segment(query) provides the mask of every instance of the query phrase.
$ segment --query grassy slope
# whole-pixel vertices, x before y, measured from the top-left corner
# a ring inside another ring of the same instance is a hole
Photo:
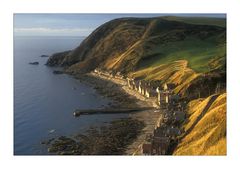
[[[131,70],[136,64],[138,70],[151,67],[156,67],[162,64],[167,64],[179,60],[187,60],[190,68],[199,73],[209,72],[209,62],[213,59],[217,57],[225,57],[226,49],[225,36],[225,32],[221,32],[220,34],[214,33],[210,34],[203,38],[200,37],[206,32],[212,31],[211,28],[202,31],[198,28],[194,28],[188,25],[192,31],[199,29],[199,32],[192,35],[188,35],[191,33],[185,33],[188,28],[182,29],[181,27],[175,29],[170,26],[166,26],[158,20],[153,20],[149,25],[146,30],[143,36],[125,51],[120,54],[116,54],[111,60],[107,60],[105,64],[105,69],[123,69],[133,71]]]
[[[191,82],[200,75],[209,71],[215,68],[221,67],[221,65],[225,63],[226,48],[225,31],[220,34],[214,34],[200,39],[199,34],[190,36],[186,36],[185,38],[174,40],[180,34],[187,35],[180,30],[174,30],[167,33],[163,31],[153,36],[145,36],[136,43],[123,54],[119,57],[123,60],[130,62],[138,62],[138,66],[136,71],[129,73],[129,75],[135,78],[140,78],[147,80],[161,80],[164,84],[164,82],[171,83],[178,85],[174,92],[178,93],[184,93]],[[154,29],[149,31],[155,32],[154,31],[155,28],[153,23],[148,29]],[[169,39],[165,40],[165,33]],[[177,33],[177,36],[173,36]],[[212,66],[209,66],[210,62]]]
[[[152,53],[159,53],[160,57],[156,58],[152,61],[148,62],[148,66],[154,67],[159,65],[162,64],[173,62],[173,61],[185,59],[189,62],[189,67],[196,71],[197,72],[207,72],[209,69],[208,65],[209,61],[215,57],[222,56],[225,52],[226,54],[226,46],[225,44],[221,44],[219,45],[209,40],[201,40],[195,37],[189,37],[185,39],[186,40],[175,42],[171,42],[167,44],[169,45],[160,45],[153,50]]]
[[[179,17],[171,16],[168,16],[164,17],[165,19],[175,21],[179,21],[191,24],[206,25],[212,25],[217,26],[226,27],[226,20],[222,18],[214,18],[198,17]]]
[[[57,62],[57,65],[67,66],[67,71],[75,73],[85,72],[89,72],[97,67],[109,70],[115,70],[124,73],[132,72],[146,68],[159,66],[162,64],[168,64],[174,61],[181,60],[188,60],[188,66],[197,73],[201,73],[209,71],[209,62],[216,57],[225,57],[226,49],[226,30],[224,26],[226,19],[200,18],[192,17],[188,18],[180,17],[157,17],[155,18],[123,18],[110,21],[102,25],[94,31],[75,49]],[[51,57],[50,60],[53,60],[58,57]]]
[[[189,118],[185,125],[184,124],[184,129],[187,131],[192,128],[192,129],[181,141],[174,153],[174,155],[226,155],[226,92],[216,98],[210,106],[205,115],[199,119],[199,117],[202,112],[207,105],[212,96],[205,99],[200,99],[192,101],[188,104],[188,114]],[[193,128],[193,124],[195,124]]]
[[[129,74],[131,77],[144,79],[147,80],[161,80],[163,84],[164,82],[171,83],[178,85],[175,89],[175,92],[178,93],[184,93],[189,83],[193,80],[201,74],[199,74],[194,72],[192,69],[188,68],[187,63],[189,63],[185,60],[178,60],[180,61],[176,61],[166,64],[161,64],[160,66],[145,68],[147,69],[140,70],[136,72]]]

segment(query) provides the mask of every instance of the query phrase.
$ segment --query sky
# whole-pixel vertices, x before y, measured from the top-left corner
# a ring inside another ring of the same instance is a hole
[[[14,14],[14,35],[17,36],[87,36],[98,27],[104,23],[113,19],[125,17],[143,17],[141,18],[147,17],[170,16],[170,15],[177,16],[200,17],[212,17],[225,18],[225,14]]]

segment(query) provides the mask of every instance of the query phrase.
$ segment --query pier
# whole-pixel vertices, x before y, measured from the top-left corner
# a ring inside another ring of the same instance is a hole
[[[82,115],[86,115],[103,114],[110,114],[127,113],[138,112],[148,110],[152,110],[156,108],[150,107],[140,107],[138,108],[112,108],[96,109],[78,109],[73,112],[73,115],[76,117],[78,117]]]

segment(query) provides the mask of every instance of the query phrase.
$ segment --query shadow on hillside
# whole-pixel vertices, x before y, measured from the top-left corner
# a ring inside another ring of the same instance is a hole
[[[209,109],[210,107],[217,98],[219,95],[213,95],[210,99],[205,107],[201,113],[197,118],[191,127],[186,131],[185,131],[184,135],[179,139],[181,140],[187,136],[185,135],[188,135],[198,123],[203,117]]]

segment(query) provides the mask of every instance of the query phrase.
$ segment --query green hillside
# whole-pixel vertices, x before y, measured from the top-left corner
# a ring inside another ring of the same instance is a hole
[[[157,17],[153,18],[121,18],[110,21],[100,26],[87,37],[80,45],[70,52],[56,54],[50,57],[47,63],[50,66],[64,66],[67,73],[76,74],[86,73],[97,68],[116,72],[118,71],[126,75],[141,79],[152,80],[176,84],[175,92],[188,96],[192,94],[191,98],[195,98],[200,93],[195,89],[199,89],[202,96],[207,96],[214,93],[214,89],[218,83],[224,83],[226,67],[226,29],[224,26],[225,19],[210,18],[176,17]],[[209,84],[209,91],[204,87],[203,83]]]
[[[173,21],[178,21],[187,23],[191,24],[206,25],[211,25],[223,27],[226,27],[226,19],[224,18],[216,18],[200,17],[179,17],[171,16],[167,16],[163,18],[165,18],[165,19]]]
[[[167,44],[160,44],[157,46],[147,54],[146,55],[144,60],[141,64],[139,68],[148,67],[150,66],[153,67],[163,64],[169,63],[177,60],[181,60],[183,59],[188,61],[189,63],[189,67],[190,67],[197,72],[205,72],[209,71],[209,63],[213,58],[220,57],[225,57],[226,49],[226,44],[224,43],[218,43],[215,41],[218,37],[215,36],[208,39],[206,39],[202,40],[196,37],[188,37],[185,39],[181,41],[170,42],[166,45]]]
[[[210,25],[201,25],[206,24],[213,18],[195,18],[163,17],[157,18],[122,18],[113,20],[104,24],[98,28],[82,42],[82,44],[63,58],[61,63],[57,65],[68,66],[69,72],[86,72],[98,67],[106,69],[119,71],[126,73],[136,71],[148,67],[152,67],[172,62],[173,61],[185,59],[189,62],[189,66],[197,72],[204,72],[209,71],[209,61],[218,57],[225,57],[226,49],[226,29],[223,27]],[[48,65],[53,65],[52,62],[56,57],[51,57],[49,60]]]

